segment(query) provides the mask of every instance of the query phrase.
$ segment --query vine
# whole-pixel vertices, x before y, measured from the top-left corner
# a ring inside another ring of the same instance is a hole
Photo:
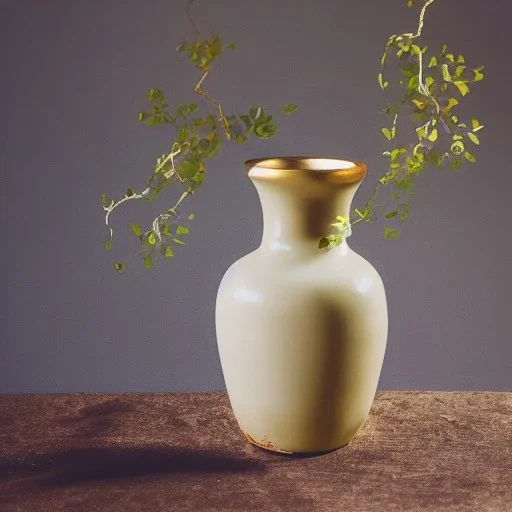
[[[377,208],[383,209],[383,218],[405,221],[409,218],[411,208],[410,201],[415,181],[427,168],[448,166],[454,170],[459,169],[465,161],[473,164],[476,160],[472,149],[480,144],[478,132],[484,127],[477,119],[464,120],[458,112],[462,99],[469,94],[471,85],[484,79],[483,66],[472,69],[467,66],[464,55],[450,53],[444,43],[437,54],[429,54],[428,46],[422,42],[426,11],[436,0],[424,0],[418,19],[418,25],[415,33],[397,34],[390,36],[381,59],[380,70],[377,77],[379,85],[386,96],[387,104],[382,113],[389,119],[389,124],[380,130],[390,146],[383,154],[388,160],[388,170],[380,177],[379,182],[362,208],[355,210],[351,220],[340,216],[332,225],[337,233],[320,239],[319,248],[331,248],[338,245],[351,234],[354,225],[376,221],[378,217]],[[391,55],[396,57],[398,72],[397,84],[401,92],[395,101],[391,101],[386,94],[391,87],[387,69]],[[399,123],[408,113],[413,121],[413,127],[407,144],[399,143]],[[385,239],[397,239],[400,233],[396,228],[386,226],[383,231]],[[381,197],[384,190],[391,191],[391,204],[377,204],[377,199]],[[407,0],[408,7],[414,7],[416,0]]]
[[[466,162],[477,162],[472,150],[481,143],[477,133],[484,127],[476,118],[464,119],[458,112],[462,99],[470,93],[470,86],[484,78],[483,67],[469,68],[464,55],[451,53],[443,43],[438,53],[429,53],[429,48],[422,40],[427,10],[437,0],[423,0],[416,31],[411,33],[395,34],[389,37],[382,55],[377,80],[386,100],[386,106],[382,112],[389,121],[380,131],[390,146],[383,153],[388,162],[387,169],[363,206],[355,209],[349,218],[338,216],[332,224],[334,233],[320,238],[319,249],[330,249],[339,245],[350,236],[355,224],[375,222],[381,215],[387,220],[405,221],[409,218],[415,180],[427,169],[448,166],[455,171]],[[131,224],[131,229],[142,245],[141,257],[147,269],[153,268],[156,257],[173,258],[177,247],[184,244],[194,214],[183,217],[181,213],[182,203],[196,193],[205,181],[208,161],[219,155],[225,141],[243,144],[252,136],[262,139],[272,138],[279,130],[272,117],[258,105],[253,105],[243,114],[226,115],[224,105],[205,90],[205,84],[215,62],[226,50],[236,50],[235,42],[225,45],[217,34],[203,38],[188,9],[195,0],[188,0],[185,5],[186,14],[194,32],[194,38],[179,45],[176,51],[184,53],[201,75],[193,90],[207,104],[200,107],[197,103],[183,104],[172,110],[161,89],[150,89],[147,98],[151,109],[139,113],[139,121],[148,126],[172,126],[175,132],[167,152],[158,157],[144,188],[138,192],[129,187],[123,197],[115,202],[103,193],[102,200],[109,237],[105,243],[106,250],[111,251],[114,234],[110,218],[113,211],[130,200],[154,201],[161,191],[174,184],[181,185],[183,190],[177,201],[154,219],[149,228],[144,231],[139,224]],[[384,226],[385,239],[398,239],[399,231],[394,227]],[[402,135],[403,118],[412,119],[412,129],[407,137]],[[297,109],[297,104],[288,104],[283,107],[282,115],[289,115]],[[119,273],[126,269],[126,263],[115,261],[114,266]],[[391,81],[397,87],[396,98],[390,99]],[[407,0],[407,7],[414,7],[419,0]],[[395,65],[396,73],[388,71],[391,64]],[[389,193],[382,201],[384,191]],[[206,111],[200,116],[201,107]]]
[[[186,13],[196,36],[190,41],[184,41],[177,47],[177,51],[186,54],[189,60],[200,73],[200,79],[194,87],[194,93],[205,100],[215,113],[197,115],[200,109],[198,103],[183,104],[172,110],[161,89],[150,89],[147,96],[151,110],[139,112],[139,121],[148,126],[172,126],[175,131],[168,151],[157,158],[154,168],[144,188],[138,193],[130,186],[123,197],[116,202],[103,193],[102,200],[108,236],[104,246],[107,251],[112,250],[114,232],[111,223],[111,213],[120,206],[130,200],[143,200],[152,201],[158,197],[161,191],[174,184],[180,184],[184,189],[176,203],[155,218],[148,229],[144,231],[139,224],[131,224],[131,230],[138,239],[142,247],[141,256],[146,269],[152,268],[157,257],[173,258],[176,247],[186,244],[185,238],[189,231],[189,221],[193,220],[195,214],[189,214],[185,220],[179,209],[184,201],[198,191],[205,181],[207,168],[207,161],[217,156],[223,147],[224,140],[243,144],[252,136],[262,139],[268,139],[274,136],[278,129],[271,115],[267,114],[260,105],[252,105],[245,114],[225,115],[223,104],[205,90],[204,86],[214,63],[222,54],[225,49],[236,50],[235,42],[225,46],[218,35],[203,38],[188,9],[195,0],[188,0],[185,6]],[[298,107],[294,104],[288,104],[283,107],[282,115],[291,115]],[[126,263],[114,260],[114,268],[121,273],[126,270]]]

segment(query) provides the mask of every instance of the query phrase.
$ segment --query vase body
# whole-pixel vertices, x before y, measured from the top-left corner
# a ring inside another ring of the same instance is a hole
[[[250,442],[267,449],[287,453],[310,453],[328,451],[347,444],[365,421],[374,398],[384,356],[388,326],[386,299],[382,280],[372,265],[352,250],[345,241],[333,250],[318,249],[319,238],[333,231],[330,225],[339,214],[348,217],[352,198],[366,171],[364,164],[331,159],[309,158],[276,158],[247,162],[250,177],[256,186],[263,209],[264,228],[261,246],[232,265],[223,277],[217,297],[216,310],[217,343],[225,382],[234,414],[242,431]]]

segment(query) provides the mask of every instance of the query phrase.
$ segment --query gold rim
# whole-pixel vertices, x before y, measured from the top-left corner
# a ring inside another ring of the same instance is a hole
[[[330,182],[343,183],[359,183],[364,177],[368,167],[363,163],[356,161],[332,158],[299,156],[297,157],[277,157],[257,159],[252,159],[245,162],[246,167],[249,169],[249,176],[253,179],[264,179],[264,180],[288,177],[293,173],[298,173],[303,176],[307,175],[317,180],[325,180]]]

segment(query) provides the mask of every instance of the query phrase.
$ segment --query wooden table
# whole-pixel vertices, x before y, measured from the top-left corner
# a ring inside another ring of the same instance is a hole
[[[225,392],[208,393],[128,394],[0,395],[0,508],[1,512],[22,511],[69,512],[250,511],[345,511],[349,512],[440,511],[512,511],[512,393],[378,392],[368,421],[350,445],[326,455],[300,458],[276,455],[248,444],[239,431]]]

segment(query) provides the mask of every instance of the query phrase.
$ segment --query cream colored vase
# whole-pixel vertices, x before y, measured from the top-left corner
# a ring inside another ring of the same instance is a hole
[[[248,161],[249,175],[258,191],[263,210],[264,228],[261,246],[232,265],[223,277],[217,297],[216,320],[218,348],[229,399],[240,428],[250,442],[264,448],[285,453],[307,453],[328,451],[348,444],[367,417],[375,394],[384,356],[388,326],[386,298],[382,280],[371,264],[349,248],[346,242],[331,250],[319,250],[318,244],[321,237],[332,232],[330,225],[338,215],[348,216],[352,198],[366,172],[365,164],[341,160],[303,157],[299,158],[277,158]]]

